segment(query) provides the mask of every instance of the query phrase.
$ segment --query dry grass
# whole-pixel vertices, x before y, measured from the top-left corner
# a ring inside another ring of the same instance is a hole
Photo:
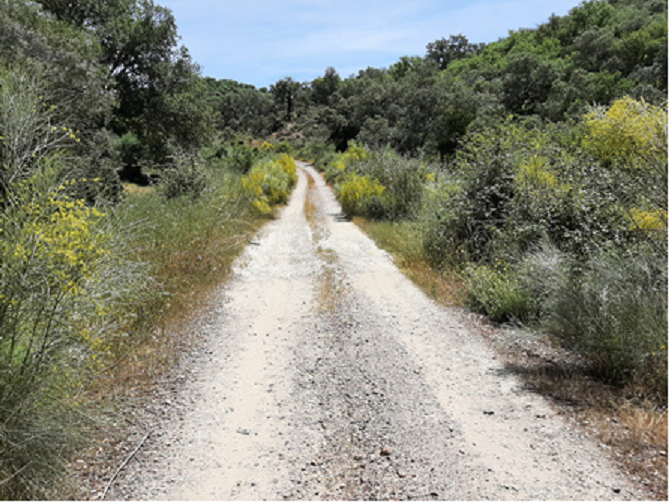
[[[120,395],[135,394],[143,388],[148,389],[155,378],[173,365],[184,348],[192,344],[195,334],[193,320],[197,319],[223,281],[230,277],[234,260],[251,240],[263,222],[256,219],[253,224],[220,229],[208,236],[195,238],[189,248],[175,248],[163,254],[156,275],[159,283],[167,284],[171,294],[168,300],[158,301],[153,305],[147,305],[147,318],[133,329],[144,333],[139,340],[130,341],[117,348],[117,354],[124,358],[109,374],[108,384],[113,382],[113,393]]]
[[[651,499],[667,500],[667,405],[658,405],[648,400],[639,388],[631,387],[622,388],[608,385],[597,378],[586,360],[560,346],[557,341],[542,335],[521,333],[516,329],[505,329],[481,317],[472,315],[473,329],[487,338],[503,360],[508,371],[521,377],[528,388],[548,398],[559,412],[579,428],[605,451],[620,470],[626,473]],[[398,267],[431,298],[445,306],[462,306],[467,293],[465,282],[454,273],[434,270],[421,257],[417,229],[407,222],[394,223],[369,221],[363,218],[354,218],[354,222],[382,248],[392,255]]]
[[[392,255],[395,263],[399,269],[431,298],[444,305],[451,306],[461,306],[465,300],[466,290],[464,280],[451,270],[438,271],[433,268],[423,259],[420,247],[420,237],[413,223],[404,221],[398,222],[373,221],[360,217],[354,217],[353,222],[375,241],[378,246]]]
[[[126,194],[144,194],[151,193],[155,192],[155,186],[142,186],[131,183],[123,183],[123,189]]]
[[[327,233],[324,222],[318,211],[317,202],[319,195],[316,189],[313,177],[307,173],[308,187],[304,205],[305,216],[311,229],[313,242],[317,245],[316,253],[322,261],[323,265],[319,279],[318,296],[318,308],[321,313],[334,314],[341,310],[345,295],[345,288],[341,281],[338,271],[338,255],[332,250],[323,248],[319,244],[325,237]]]

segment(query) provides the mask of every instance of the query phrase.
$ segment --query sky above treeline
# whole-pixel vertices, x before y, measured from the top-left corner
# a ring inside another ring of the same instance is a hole
[[[368,67],[387,68],[404,55],[425,55],[426,45],[435,40],[462,33],[473,43],[492,42],[519,28],[534,28],[547,21],[551,14],[564,15],[581,2],[574,0],[273,0],[156,0],[159,4],[171,9],[175,16],[183,44],[188,47],[194,60],[203,67],[203,75],[223,79],[230,79],[264,88],[284,77],[290,76],[299,81],[310,81],[323,74],[327,67],[333,66],[343,78]]]

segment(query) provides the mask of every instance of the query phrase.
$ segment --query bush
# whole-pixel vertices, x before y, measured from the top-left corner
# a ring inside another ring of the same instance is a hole
[[[419,159],[411,159],[402,157],[387,149],[381,152],[368,153],[357,162],[354,167],[357,173],[375,179],[387,189],[386,197],[377,200],[377,205],[373,211],[368,212],[371,217],[396,221],[402,219],[415,219],[419,213],[423,197],[425,184],[430,170],[426,164]]]
[[[452,267],[459,268],[463,263],[465,258],[464,249],[454,229],[458,222],[457,207],[455,203],[457,192],[462,189],[459,180],[450,173],[444,172],[434,181],[427,184],[422,208],[418,218],[422,252],[423,257],[435,268],[440,269],[447,264]]]
[[[398,220],[404,218],[414,219],[418,214],[422,201],[423,191],[429,172],[427,166],[420,160],[404,158],[387,149],[382,152],[371,152],[352,142],[346,152],[329,157],[327,162],[322,166],[326,182],[336,184],[338,196],[346,196],[346,200],[341,199],[344,210],[350,217],[356,214],[377,219]],[[384,187],[383,195],[377,191],[374,186]]]
[[[245,145],[236,144],[228,147],[223,150],[222,157],[225,158],[225,165],[231,170],[240,174],[247,174],[252,167],[258,156],[256,151]]]
[[[256,211],[263,215],[271,215],[273,206],[287,203],[290,194],[298,179],[296,163],[288,154],[279,154],[275,159],[258,162],[242,180],[243,188],[248,197],[252,200],[252,204]]]
[[[434,265],[471,263],[465,268],[471,305],[498,321],[534,322],[588,357],[606,379],[620,383],[637,382],[666,402],[667,242],[666,111],[627,98],[606,109],[597,109],[585,116],[582,126],[539,124],[511,119],[471,132],[450,167],[435,183],[428,183],[420,219],[425,257]]]
[[[511,269],[504,267],[495,268],[488,266],[468,266],[465,270],[465,276],[467,280],[469,300],[470,306],[488,316],[496,322],[505,322],[509,321],[517,323],[529,322],[534,316],[536,310],[531,298],[522,288]]]
[[[275,147],[274,148],[275,152],[281,154],[285,154],[292,155],[293,153],[293,147],[287,142],[280,142],[273,146]]]
[[[335,187],[343,212],[349,217],[356,215],[365,215],[377,204],[384,204],[381,200],[384,194],[385,188],[375,179],[371,179],[366,176],[359,176],[354,173],[348,173],[344,177]]]
[[[175,166],[165,171],[160,188],[165,197],[169,199],[186,196],[190,197],[194,199],[200,196],[208,186],[208,181],[207,176],[202,166],[194,159],[187,159],[183,157],[176,158]]]
[[[94,373],[109,350],[108,332],[113,312],[122,312],[128,291],[142,291],[145,281],[141,268],[124,257],[123,236],[104,213],[66,195],[68,188],[77,181],[71,180],[60,186],[53,186],[58,174],[42,172],[12,187],[12,203],[0,215],[0,422],[0,478],[4,485],[0,490],[6,496],[43,497],[50,484],[50,478],[63,469],[65,460],[77,443],[79,423],[75,397],[86,379]]]
[[[552,246],[545,244],[542,248],[527,256],[521,267],[521,277],[526,293],[539,299],[542,316],[542,327],[589,357],[603,376],[616,383],[637,380],[666,400],[667,330],[667,284],[666,263],[652,249],[641,247],[628,251],[604,250],[584,264],[575,262]]]
[[[487,261],[498,255],[521,256],[546,235],[563,250],[585,258],[607,243],[621,245],[638,239],[628,231],[630,224],[623,202],[615,187],[619,179],[593,159],[580,153],[573,145],[565,144],[563,126],[546,126],[543,131],[527,128],[524,124],[506,121],[469,136],[467,143],[452,165],[446,183],[449,187],[430,195],[434,199],[428,203],[441,214],[423,219],[430,224],[426,227],[425,246],[431,262],[442,263],[447,257],[438,257],[440,245],[447,254],[455,251],[473,261]]]
[[[313,142],[301,148],[297,154],[299,158],[313,164],[318,169],[322,170],[323,162],[327,157],[335,154],[335,149],[333,145],[328,145],[323,142]]]
[[[82,416],[78,410],[76,396],[110,351],[110,331],[115,323],[123,324],[127,317],[126,303],[132,297],[141,298],[146,290],[147,277],[142,266],[129,260],[125,254],[131,246],[110,208],[89,207],[80,195],[102,180],[76,179],[72,173],[83,167],[68,165],[63,148],[81,143],[78,133],[55,123],[54,105],[49,106],[36,78],[0,69],[0,155],[2,159],[0,182],[0,401],[0,498],[45,498],[51,493],[53,478],[63,472],[66,460],[78,443]],[[94,196],[88,203],[100,203]]]

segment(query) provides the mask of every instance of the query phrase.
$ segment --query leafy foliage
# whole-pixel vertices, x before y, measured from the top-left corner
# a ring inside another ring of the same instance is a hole
[[[584,116],[582,126],[551,125],[511,119],[470,132],[447,173],[428,189],[422,217],[425,256],[439,267],[447,263],[463,267],[468,282],[471,305],[498,321],[534,322],[589,357],[602,376],[614,382],[640,382],[659,401],[666,392],[666,342],[667,297],[666,188],[659,187],[666,184],[666,110],[627,97],[604,109],[595,109]]]
[[[401,154],[438,156],[443,160],[454,153],[472,123],[483,124],[514,114],[562,122],[577,119],[593,104],[606,106],[627,95],[659,106],[666,100],[667,46],[666,4],[652,0],[632,2],[589,0],[571,10],[567,16],[554,16],[535,29],[521,29],[498,41],[487,45],[471,43],[462,35],[454,35],[428,43],[424,57],[405,55],[387,69],[368,68],[342,80],[333,68],[328,68],[323,76],[301,85],[287,78],[272,86],[276,107],[267,119],[280,131],[286,117],[312,139],[325,140],[342,153],[351,141],[360,141],[377,150],[390,146]]]
[[[2,114],[2,153],[4,166],[0,218],[0,357],[0,491],[7,497],[44,497],[54,474],[61,472],[66,457],[79,440],[77,431],[81,418],[77,413],[75,396],[109,353],[111,327],[126,320],[125,304],[131,297],[142,298],[145,292],[145,270],[127,257],[127,235],[105,211],[87,205],[85,200],[77,197],[81,185],[91,187],[101,180],[74,179],[68,175],[65,161],[55,154],[68,144],[76,145],[78,138],[72,130],[57,123],[51,107],[46,106],[37,82],[27,74],[2,73],[3,83],[0,92],[0,110]]]

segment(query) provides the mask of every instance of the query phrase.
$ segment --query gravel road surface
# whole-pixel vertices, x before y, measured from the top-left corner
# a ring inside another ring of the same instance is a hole
[[[310,166],[300,163],[299,181],[288,206],[257,237],[237,263],[233,280],[222,288],[208,316],[202,320],[203,343],[183,359],[149,410],[156,418],[151,435],[116,482],[108,498],[208,500],[353,499],[609,499],[635,499],[642,496],[609,464],[601,450],[569,425],[540,397],[523,388],[472,329],[463,310],[442,308],[423,295],[355,225],[342,219],[340,207],[319,174]]]

